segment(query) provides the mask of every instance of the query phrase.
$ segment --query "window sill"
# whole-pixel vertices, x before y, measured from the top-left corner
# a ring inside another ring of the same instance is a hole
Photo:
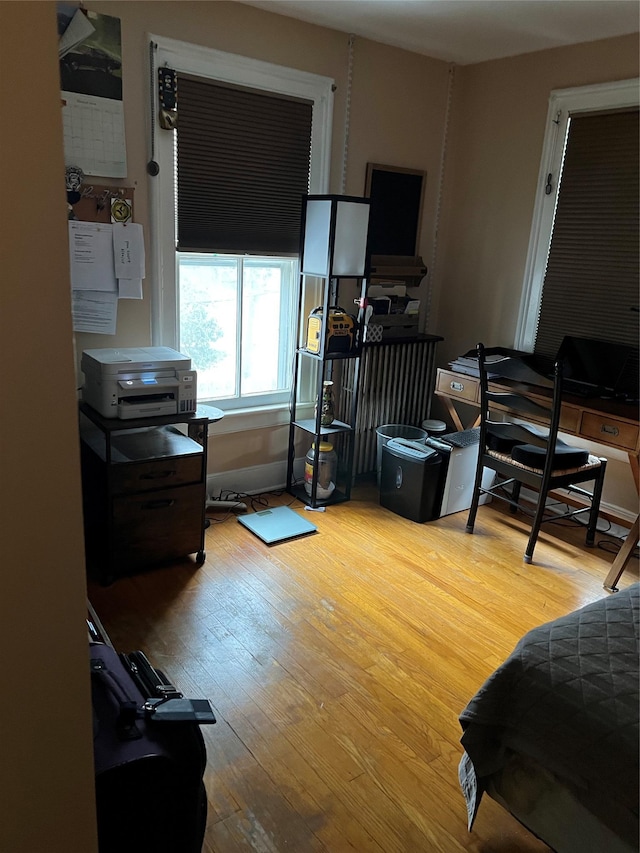
[[[223,418],[210,427],[210,435],[221,435],[253,430],[257,430],[289,425],[290,419],[290,410],[288,405],[280,404],[252,409],[248,408],[226,411]],[[308,404],[310,412],[313,408],[313,403]],[[298,407],[301,411],[305,409],[304,405]],[[201,401],[204,406],[208,401]]]

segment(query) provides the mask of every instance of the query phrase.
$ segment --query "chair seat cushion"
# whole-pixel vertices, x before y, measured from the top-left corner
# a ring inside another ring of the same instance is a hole
[[[558,438],[556,445],[552,463],[553,470],[577,468],[586,464],[589,459],[589,451],[569,446]],[[517,445],[511,449],[511,455],[514,460],[531,467],[541,469],[544,465],[546,453],[545,448],[529,444]]]
[[[489,430],[486,437],[486,446],[491,450],[503,453],[510,453],[513,447],[517,445],[518,441],[514,439],[496,435]]]
[[[546,440],[549,430],[525,421],[516,420],[512,422],[492,423],[487,424],[486,444],[489,449],[501,453],[509,453],[517,445],[528,444],[526,436],[531,436],[530,440],[538,437]],[[509,435],[509,433],[516,431],[516,437]]]

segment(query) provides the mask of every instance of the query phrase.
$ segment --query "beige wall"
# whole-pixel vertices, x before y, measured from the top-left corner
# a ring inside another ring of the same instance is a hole
[[[2,222],[1,361],[4,371],[0,433],[1,490],[0,613],[2,758],[0,764],[0,850],[15,853],[96,851],[93,794],[92,733],[86,624],[86,604],[74,368],[71,333],[68,248],[54,4],[4,2],[0,4],[0,58],[3,128],[0,140],[3,204]]]

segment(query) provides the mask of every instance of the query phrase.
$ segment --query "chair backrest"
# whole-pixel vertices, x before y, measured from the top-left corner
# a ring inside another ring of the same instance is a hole
[[[544,478],[550,477],[553,470],[564,465],[556,457],[562,396],[562,363],[556,361],[552,379],[538,370],[531,356],[500,356],[488,351],[481,342],[477,347],[481,398],[480,446],[483,450],[508,454],[515,460],[540,470]],[[583,463],[579,456],[569,457],[566,468]],[[504,411],[510,420],[504,421],[493,415],[497,411]],[[499,391],[492,382],[501,386]]]
[[[559,424],[562,393],[562,371],[560,362],[555,364],[553,380],[539,372],[533,364],[531,356],[503,356],[487,351],[483,344],[479,342],[477,349],[480,382],[482,421],[491,428],[491,433],[525,442],[532,438],[531,443],[544,447],[547,441],[522,429],[515,423],[505,423],[492,419],[491,406],[507,410],[510,416],[531,421],[556,434],[548,440],[556,437]],[[500,390],[493,390],[491,386],[492,380],[500,385]]]

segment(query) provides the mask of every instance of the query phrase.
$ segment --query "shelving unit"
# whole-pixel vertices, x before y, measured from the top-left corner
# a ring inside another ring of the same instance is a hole
[[[314,508],[349,500],[351,492],[357,400],[358,375],[362,346],[357,327],[348,316],[344,318],[334,310],[340,305],[341,288],[345,279],[354,282],[361,300],[366,294],[365,260],[370,200],[363,197],[330,196],[307,196],[303,201],[301,234],[300,279],[297,314],[298,344],[295,355],[288,452],[287,489],[293,495]],[[331,441],[338,456],[336,483],[329,497],[319,497],[320,454],[316,452],[313,462],[310,489],[294,473],[296,450],[301,447],[306,451],[313,445],[319,449],[321,441]],[[320,282],[322,294],[322,309],[317,338],[310,335],[305,303],[306,286],[310,278]],[[330,425],[322,425],[322,397],[325,380],[333,381],[336,417]],[[307,417],[314,401],[300,400],[309,372],[317,403],[314,417]],[[342,369],[348,360],[349,370]]]

